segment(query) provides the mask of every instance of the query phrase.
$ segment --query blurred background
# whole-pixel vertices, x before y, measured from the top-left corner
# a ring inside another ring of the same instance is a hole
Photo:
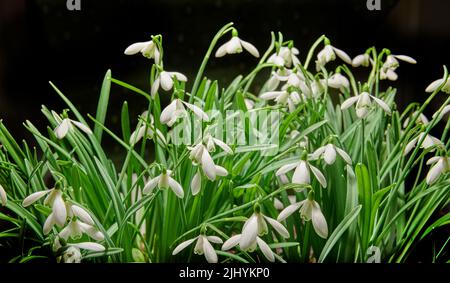
[[[130,43],[149,40],[150,35],[162,34],[164,39],[165,65],[168,70],[175,70],[186,74],[192,82],[210,41],[219,28],[233,20],[242,38],[253,43],[262,52],[269,46],[271,31],[281,31],[286,39],[293,39],[301,53],[299,58],[304,59],[311,44],[322,34],[326,34],[334,45],[344,50],[353,57],[373,45],[379,49],[390,48],[394,54],[407,54],[417,59],[418,65],[401,64],[399,71],[400,80],[391,84],[399,89],[399,108],[407,101],[422,101],[427,97],[423,90],[433,80],[442,77],[442,65],[450,63],[448,48],[450,41],[450,1],[432,0],[381,0],[381,11],[368,11],[365,0],[298,0],[294,1],[284,0],[197,0],[193,1],[183,0],[81,0],[81,11],[71,11],[66,8],[66,0],[0,0],[0,117],[17,138],[29,138],[22,124],[27,118],[43,128],[47,124],[40,111],[41,103],[60,112],[64,106],[47,82],[52,81],[78,106],[82,113],[94,113],[102,80],[107,69],[111,68],[115,77],[148,90],[149,61],[139,56],[124,56],[123,51]],[[250,70],[258,60],[246,54],[211,60],[205,73],[211,78],[230,82],[236,74]],[[137,114],[144,110],[142,99],[131,95],[121,88],[114,87],[112,91],[110,117],[111,128],[118,122],[118,114],[123,100],[128,100],[131,108]]]

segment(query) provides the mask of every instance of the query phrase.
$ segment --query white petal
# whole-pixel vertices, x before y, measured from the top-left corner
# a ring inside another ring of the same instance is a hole
[[[97,243],[91,242],[80,242],[82,243],[71,244],[69,245],[77,247],[81,249],[89,250],[91,251],[100,252],[105,250],[105,247],[102,245]]]
[[[315,160],[317,159],[325,152],[326,146],[322,146],[321,148],[320,146],[317,150],[313,152],[309,158],[311,160]]]
[[[228,175],[228,171],[223,167],[221,166],[215,165],[216,173],[217,176],[226,176]]]
[[[432,93],[433,92],[440,87],[440,85],[444,83],[444,79],[440,78],[442,79],[439,79],[435,81],[434,81],[427,87],[425,91],[429,93]]]
[[[322,186],[322,187],[326,188],[327,187],[327,183],[326,179],[320,170],[315,167],[311,165],[309,165],[311,170],[319,182]]]
[[[133,132],[130,136],[129,143],[132,145],[134,145],[142,139],[145,133],[145,124],[138,129],[134,131]]]
[[[87,134],[92,134],[92,132],[89,127],[80,122],[72,120],[70,121],[74,124],[81,130]]]
[[[283,210],[280,213],[277,218],[278,221],[283,221],[288,217],[299,209],[302,204],[302,202],[298,202],[300,203],[295,203],[288,206]]]
[[[434,113],[433,118],[437,118],[437,120],[443,119],[441,118],[443,117],[450,112],[450,105],[448,105],[444,107],[438,117],[438,112]]]
[[[328,232],[327,223],[320,209],[319,205],[315,202],[313,206],[312,207],[312,215],[311,219],[313,224],[314,229],[319,236],[325,239],[328,237]]]
[[[69,130],[71,126],[70,120],[66,118],[59,124],[59,125],[54,131],[56,136],[58,139],[62,139],[65,137]]]
[[[127,47],[125,51],[124,50],[124,54],[129,55],[133,55],[139,53],[143,49],[150,43],[148,42],[137,42],[139,43],[135,43]]]
[[[45,222],[44,221],[43,230],[44,235],[47,235],[51,230],[55,224],[55,219],[54,221],[53,213],[51,213],[47,218]]]
[[[197,172],[194,176],[191,182],[191,191],[193,196],[197,195],[200,191],[201,187],[201,176],[200,172]]]
[[[222,239],[216,236],[207,236],[208,241],[213,242],[211,243],[221,244],[223,243]]]
[[[352,164],[352,161],[350,156],[343,150],[337,147],[335,147],[335,148],[338,153],[344,160],[344,161],[350,165]]]
[[[242,250],[246,250],[255,242],[258,232],[258,226],[257,217],[253,214],[247,222],[242,231],[242,236],[239,243],[240,247]]]
[[[203,249],[205,257],[209,264],[210,263],[216,263],[218,262],[218,258],[216,253],[214,249],[207,239],[206,240],[206,236],[203,241]]]
[[[265,220],[280,234],[283,238],[289,238],[290,236],[288,230],[280,223],[274,219],[270,218],[271,217],[264,216]]]
[[[405,55],[395,55],[396,58],[408,63],[412,64],[416,64],[417,62],[416,60],[409,56]]]
[[[169,73],[171,77],[176,77],[177,81],[181,82],[185,82],[187,81],[187,77],[183,74],[179,72],[167,72]]]
[[[218,139],[214,138],[213,139],[214,143],[224,150],[226,153],[231,154],[233,153],[232,149],[226,144],[222,141]]]
[[[240,42],[245,49],[251,54],[255,57],[259,58],[258,57],[260,56],[258,51],[255,46],[254,46],[250,43],[243,40],[240,40]]]
[[[431,158],[425,163],[428,165],[434,164],[435,163],[439,161],[442,157],[438,156],[436,156]]]
[[[196,116],[205,121],[209,121],[209,117],[208,116],[202,109],[195,105],[189,103],[183,102],[186,106],[187,107],[192,111],[193,111]]]
[[[261,238],[257,237],[257,243],[261,251],[264,255],[270,262],[274,262],[275,260],[274,254],[273,253],[269,246],[264,242]]]
[[[331,144],[327,144],[325,148],[324,157],[325,162],[329,165],[333,164],[335,162],[336,158],[336,150],[335,150],[333,145]]]
[[[162,88],[166,91],[172,89],[173,85],[173,81],[170,75],[170,73],[163,71],[160,75],[160,83]]]
[[[269,100],[274,99],[286,93],[284,92],[286,91],[269,91],[271,92],[267,92],[260,95],[260,98],[265,100]]]
[[[6,206],[7,202],[7,197],[6,192],[2,186],[0,184],[0,203],[4,206]]]
[[[154,188],[156,187],[159,182],[160,178],[160,176],[158,176],[148,181],[145,185],[142,192],[143,194],[147,194],[151,193]]]
[[[241,234],[238,234],[231,237],[223,244],[221,249],[224,251],[228,250],[232,248],[237,245],[240,241],[241,237]]]
[[[278,176],[283,175],[297,167],[299,163],[297,162],[293,163],[287,164],[279,168],[276,172],[276,176]]]
[[[429,171],[426,177],[426,180],[427,184],[431,185],[432,184],[436,181],[444,170],[444,163],[441,158]]]
[[[333,50],[338,57],[346,63],[350,65],[352,64],[352,61],[348,54],[341,50],[335,47],[333,47]]]
[[[355,96],[351,97],[344,101],[341,106],[341,110],[344,110],[348,108],[352,105],[356,103],[358,101],[359,97],[360,96]]]
[[[151,96],[154,97],[157,92],[158,92],[160,83],[160,79],[158,76],[153,83],[151,87]]]
[[[46,190],[42,191],[39,191],[32,194],[27,197],[23,200],[22,205],[23,207],[27,207],[40,199],[44,196],[48,194],[48,193],[52,191],[53,190]]]
[[[67,218],[67,212],[66,207],[64,201],[62,197],[62,193],[59,191],[57,196],[55,198],[53,204],[52,209],[54,216],[55,222],[59,227],[63,227],[66,222]]]
[[[229,43],[226,43],[224,44],[218,48],[215,54],[215,58],[216,56],[217,58],[222,57],[227,54],[226,50],[227,48],[227,44]]]
[[[300,161],[294,172],[292,179],[292,183],[299,184],[310,184],[310,174],[308,166],[306,162],[304,161]]]
[[[184,192],[182,187],[177,181],[170,177],[168,177],[169,179],[169,186],[176,195],[177,197],[182,198],[184,197]]]
[[[72,211],[75,216],[76,216],[83,222],[90,225],[94,225],[94,221],[93,220],[86,210],[76,205],[72,205],[71,208]]]
[[[418,137],[416,137],[407,144],[404,151],[404,155],[407,155],[412,149],[413,148],[414,148],[418,140]]]
[[[233,36],[231,40],[227,43],[226,50],[228,54],[233,54],[242,52],[242,47],[240,41],[240,40],[237,36]]]
[[[172,255],[176,255],[177,254],[181,251],[185,249],[185,248],[193,243],[198,237],[195,237],[195,238],[187,240],[188,241],[185,241],[180,244],[173,250]]]
[[[377,104],[379,104],[380,107],[389,115],[391,115],[391,110],[389,106],[382,100],[378,98],[374,97],[376,96],[371,96]]]
[[[354,67],[358,67],[362,65],[364,66],[366,61],[366,57],[365,55],[367,54],[363,54],[356,56],[352,61],[352,66]]]
[[[202,168],[206,176],[212,181],[214,181],[216,177],[216,168],[212,158],[207,150],[203,150],[203,153],[201,159]]]
[[[161,113],[160,118],[160,122],[163,124],[167,124],[171,119],[172,118],[177,107],[177,100],[173,100],[166,108],[165,107]]]

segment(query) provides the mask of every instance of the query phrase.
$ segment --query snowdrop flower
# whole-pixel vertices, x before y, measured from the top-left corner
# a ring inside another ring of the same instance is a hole
[[[318,53],[316,63],[316,70],[319,72],[326,64],[327,63],[336,59],[336,55],[338,57],[346,63],[348,64],[352,64],[352,61],[350,57],[343,51],[331,45],[327,39],[325,42],[325,47]]]
[[[187,77],[183,74],[178,72],[174,72],[162,71],[159,75],[155,80],[151,88],[151,94],[153,98],[158,91],[160,86],[161,86],[163,90],[168,91],[172,89],[174,84],[174,79],[175,77],[177,81],[183,82],[187,82]]]
[[[450,94],[450,81],[448,78],[445,82],[445,78],[441,78],[432,82],[426,89],[425,91],[429,93],[431,93],[438,89],[442,84],[443,86],[440,90],[444,92]]]
[[[350,84],[347,78],[339,73],[336,73],[334,74],[328,78],[327,83],[329,87],[337,89],[348,88],[349,88]]]
[[[268,261],[269,259],[270,263],[275,261],[275,257],[273,252],[267,243],[263,240],[260,237],[256,236],[256,240],[252,243],[250,247],[245,250],[241,247],[240,246],[241,250],[252,252],[256,250],[257,247],[259,247],[261,251]],[[242,236],[241,234],[236,234],[228,239],[222,246],[222,250],[225,251],[229,250],[240,243]]]
[[[438,139],[429,134],[426,134],[423,132],[409,142],[406,146],[404,151],[404,155],[407,155],[416,145],[419,141],[423,140],[422,145],[421,143],[420,148],[427,149],[431,148],[435,146],[443,146],[443,143]],[[430,150],[434,152],[434,149]]]
[[[280,48],[280,50],[276,53],[272,54],[267,61],[267,63],[271,63],[279,67],[282,67],[287,66],[285,67],[297,66],[300,62],[296,55],[300,54],[299,53],[298,49],[294,47],[288,47],[284,46]]]
[[[44,234],[48,234],[55,224],[60,227],[64,226],[67,220],[67,212],[66,205],[63,199],[61,190],[55,188],[50,190],[40,191],[36,192],[32,194],[25,198],[22,204],[23,207],[27,207],[37,201],[43,197],[47,195],[44,201],[44,205],[48,205],[52,207],[52,211],[47,218],[44,224],[43,229]]]
[[[429,123],[429,121],[427,117],[422,113],[420,113],[417,118],[415,123],[418,124],[428,125]],[[403,124],[404,129],[405,128],[407,127],[409,123],[411,118],[416,117],[416,116],[418,113],[416,110],[415,112],[410,115],[410,116],[406,118]]]
[[[331,165],[335,163],[337,152],[344,160],[344,161],[350,165],[352,164],[352,161],[349,155],[343,150],[331,143],[330,143],[319,148],[311,155],[311,159],[314,160],[321,158],[323,158],[326,164]]]
[[[388,115],[392,114],[389,106],[382,100],[371,95],[367,92],[362,92],[361,94],[351,97],[344,101],[341,106],[341,109],[344,110],[348,108],[352,105],[356,103],[356,108],[355,106],[357,116],[362,119],[366,118],[372,105],[371,97]]]
[[[185,106],[195,114],[200,120],[208,121],[209,119],[208,115],[200,108],[196,105],[185,102],[180,99],[174,99],[161,113],[160,118],[160,122],[169,126],[170,127],[176,122],[178,118],[187,116],[187,112]]]
[[[438,121],[442,119],[446,114],[450,113],[450,105],[448,105],[444,107],[441,112],[437,111],[437,112],[433,114],[433,118],[438,120]]]
[[[217,244],[222,244],[223,242],[219,237],[215,236],[208,236],[201,234],[201,235],[183,242],[180,244],[173,250],[172,255],[176,255],[190,245],[196,240],[197,240],[194,250],[194,253],[200,255],[204,255],[208,263],[217,263],[218,259],[217,255],[213,247],[210,242]]]
[[[199,165],[209,180],[214,181],[216,178],[216,176],[228,176],[228,171],[224,168],[215,164],[209,152],[207,147],[200,142],[193,147],[187,147],[190,151],[190,158],[195,166]],[[197,175],[197,180],[196,180],[191,183],[191,186],[196,188],[192,190],[197,191],[201,185],[201,180],[202,179],[198,180],[202,175]],[[198,171],[197,174],[200,174]],[[195,175],[194,178],[195,180]]]
[[[428,165],[432,165],[432,166],[428,173],[426,177],[426,181],[428,185],[432,185],[440,176],[440,175],[450,171],[450,158],[448,157],[436,156],[429,159],[426,164]]]
[[[272,72],[270,77],[266,84],[266,85],[265,89],[268,91],[272,91],[278,88],[279,85],[281,81],[286,81],[286,79],[292,72],[293,74],[292,70],[283,68],[284,69],[278,69],[275,73],[275,71]]]
[[[371,60],[369,54],[359,54],[361,55],[357,55],[352,61],[352,66],[355,67],[363,66],[364,67],[368,67],[371,62]]]
[[[63,229],[61,231],[58,235],[61,238],[67,241],[70,238],[74,240],[80,239],[81,238],[83,233],[87,234],[88,235],[95,240],[100,241],[104,240],[104,235],[94,227],[88,224],[82,222],[75,218],[72,218],[69,222],[67,226]]]
[[[151,193],[153,189],[154,189],[157,185],[159,189],[165,189],[169,188],[174,192],[177,197],[182,198],[184,197],[184,192],[182,187],[176,180],[171,177],[173,171],[169,170],[163,170],[163,172],[158,176],[154,178],[149,180],[145,185],[143,189],[143,194],[147,194]]]
[[[81,252],[80,252],[79,248],[72,246],[71,245],[63,254],[62,259],[64,263],[80,263],[82,258]]]
[[[257,49],[250,43],[240,39],[236,30],[234,28],[232,31],[232,38],[227,42],[218,48],[215,54],[215,57],[222,57],[227,54],[235,54],[243,52],[243,48],[249,52],[253,56],[258,58],[259,57],[259,53]]]
[[[2,206],[6,206],[7,202],[7,195],[5,190],[2,186],[1,184],[0,187],[0,203]]]
[[[134,145],[138,142],[145,136],[147,136],[153,139],[154,137],[154,130],[155,128],[153,116],[150,116],[150,123],[148,124],[144,123],[130,135],[129,144]],[[157,139],[163,143],[163,144],[167,144],[166,138],[164,136],[162,132],[158,129],[156,129],[157,137]],[[140,116],[145,119],[147,118],[147,111],[146,111]]]
[[[411,64],[415,64],[417,63],[415,59],[411,58],[410,56],[402,55],[395,55],[389,54],[391,55],[388,55],[380,71],[380,78],[381,80],[388,79],[392,81],[393,81],[397,80],[398,76],[395,72],[395,71],[399,66],[400,65],[397,59]]]
[[[255,102],[253,100],[245,98],[244,101],[245,105],[247,109],[248,110],[252,110],[254,108],[255,104]]]
[[[55,135],[58,139],[62,139],[66,136],[69,131],[73,129],[73,125],[74,125],[87,134],[92,134],[92,132],[89,127],[88,127],[82,123],[68,118],[64,118],[54,130]]]
[[[222,150],[228,154],[233,154],[233,152],[232,150],[227,144],[220,140],[212,137],[210,134],[208,134],[203,138],[205,139],[207,148],[209,152],[215,152],[216,148],[215,145],[219,146]]]
[[[299,210],[300,213],[303,220],[307,221],[311,220],[313,225],[314,229],[319,236],[325,239],[328,237],[328,229],[326,220],[322,212],[319,204],[314,200],[313,196],[313,192],[308,193],[308,198],[300,202],[287,206],[279,215],[277,219],[280,222],[284,220],[296,211]]]
[[[326,188],[327,182],[324,176],[320,170],[312,165],[306,160],[300,160],[302,161],[287,164],[278,169],[275,176],[279,176],[285,174],[291,170],[295,169],[292,179],[292,183],[297,184],[304,185],[308,185],[311,183],[310,170],[313,174],[322,186],[322,187]]]
[[[301,99],[299,94],[295,91],[281,90],[283,91],[272,91],[266,92],[260,95],[260,98],[266,100],[273,100],[279,104],[283,106],[287,104],[290,112],[296,111],[295,110],[295,105],[296,105],[301,102]]]
[[[158,65],[160,62],[160,53],[157,47],[157,46],[153,40],[149,40],[151,41],[142,42],[138,42],[133,44],[126,48],[126,49],[123,54],[130,55],[134,55],[140,52],[141,52],[143,56],[149,59],[154,58],[155,58],[155,61]]]

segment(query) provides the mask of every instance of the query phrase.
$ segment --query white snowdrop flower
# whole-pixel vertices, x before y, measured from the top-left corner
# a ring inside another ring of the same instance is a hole
[[[105,251],[105,247],[102,245],[97,243],[91,242],[82,242],[78,243],[68,244],[70,246],[77,247],[77,248],[91,251],[96,252],[100,252]]]
[[[278,67],[284,67],[285,63],[284,59],[283,57],[278,54],[280,53],[274,53],[267,59],[267,63],[273,64],[277,66]]]
[[[257,236],[256,235],[255,240],[247,249],[240,248],[245,251],[251,252],[255,251],[257,247],[258,247],[266,258],[268,260],[271,262],[275,262],[275,257],[273,252],[267,243],[259,237]],[[229,250],[235,246],[237,246],[241,241],[242,235],[240,234],[236,234],[228,239],[222,246],[222,250],[225,251]]]
[[[351,165],[352,161],[349,155],[343,150],[331,143],[329,143],[319,148],[314,152],[312,153],[311,158],[313,160],[320,159],[318,158],[323,158],[326,164],[330,165],[334,164],[334,163],[336,159],[336,155],[339,154],[345,162]]]
[[[83,233],[87,234],[89,236],[95,240],[100,241],[104,240],[104,236],[102,232],[98,231],[96,228],[91,225],[82,222],[75,218],[74,218],[69,221],[69,222],[67,226],[63,229],[61,231],[58,235],[61,238],[67,241],[70,238],[74,240],[80,239],[81,238]]]
[[[80,263],[82,258],[81,252],[80,252],[79,248],[72,246],[71,246],[67,248],[67,249],[63,254],[62,259],[64,263]]]
[[[235,54],[240,53],[244,50],[243,49],[247,50],[250,54],[257,58],[259,57],[259,53],[257,49],[250,43],[243,40],[238,37],[237,31],[233,28],[232,34],[232,38],[227,42],[218,48],[215,54],[215,57],[222,57],[227,54]]]
[[[351,97],[344,101],[341,106],[341,109],[344,110],[348,108],[352,105],[356,103],[356,108],[355,106],[357,116],[362,119],[366,118],[372,105],[372,103],[371,99],[372,99],[389,115],[391,114],[391,110],[389,106],[382,100],[371,95],[367,92],[362,92],[361,94]]]
[[[316,70],[319,72],[323,66],[324,67],[328,62],[333,61],[338,57],[346,63],[350,65],[352,64],[352,61],[350,57],[343,51],[331,45],[326,43],[324,48],[318,53],[316,63]]]
[[[210,134],[207,134],[204,138],[204,139],[206,142],[207,148],[209,152],[213,152],[216,150],[215,145],[219,146],[222,150],[228,154],[233,154],[233,152],[232,150],[227,144],[220,140],[212,137]]]
[[[279,67],[286,67],[297,66],[300,62],[296,55],[300,54],[299,53],[298,49],[294,47],[289,48],[289,47],[284,46],[279,49],[279,51],[271,55],[267,61],[267,63],[271,63]]]
[[[209,121],[209,117],[202,109],[197,106],[193,104],[187,103],[180,99],[174,99],[168,106],[162,110],[160,117],[160,122],[169,126],[170,128],[179,118],[187,116],[187,112],[185,106],[190,110],[200,119],[205,121]]]
[[[292,73],[293,73],[292,70],[284,68],[282,69],[278,69],[277,71],[273,71],[268,81],[267,81],[265,89],[268,91],[272,91],[278,88],[279,85],[281,81],[286,81],[288,76]]]
[[[245,105],[247,109],[248,110],[252,110],[254,108],[255,104],[255,102],[253,100],[245,98],[244,101]]]
[[[398,78],[398,76],[394,69],[388,68],[387,69],[383,68],[380,71],[380,79],[383,80],[387,79],[391,81],[396,81]]]
[[[316,179],[318,180],[322,187],[327,188],[327,183],[326,179],[320,170],[312,165],[306,160],[300,160],[302,161],[287,164],[279,168],[276,173],[277,176],[285,174],[291,170],[295,169],[292,179],[292,184],[308,185],[311,183],[311,179],[310,174],[311,170]]]
[[[74,125],[87,134],[92,134],[92,132],[89,127],[88,127],[82,123],[68,118],[64,118],[54,130],[55,135],[58,139],[62,139],[66,136],[69,131],[73,129],[73,125]]]
[[[437,112],[433,114],[433,118],[438,120],[438,121],[442,119],[446,114],[450,113],[450,105],[448,105],[444,107],[441,112],[437,111]]]
[[[217,244],[222,244],[223,242],[219,237],[215,236],[207,236],[202,234],[196,237],[183,242],[180,244],[173,250],[172,255],[176,255],[190,245],[197,239],[196,244],[194,249],[194,253],[200,255],[204,255],[208,263],[217,263],[218,261],[217,253],[211,244],[211,242]]]
[[[2,206],[6,206],[7,202],[7,195],[5,190],[1,184],[0,187],[0,204],[2,204]]]
[[[416,146],[419,141],[423,140],[422,145],[421,143],[420,148],[427,149],[429,149],[436,146],[443,146],[443,143],[438,139],[429,134],[425,134],[424,131],[410,141],[406,146],[404,151],[404,155],[406,155]],[[430,150],[434,152],[434,149]]]
[[[426,89],[425,91],[429,93],[431,93],[438,89],[441,85],[443,85],[441,89],[443,92],[450,94],[450,79],[447,79],[445,82],[445,78],[441,78],[432,82]]]
[[[158,141],[161,141],[164,145],[167,144],[166,138],[165,138],[163,133],[160,130],[155,128],[153,116],[150,116],[150,120],[149,124],[144,123],[130,135],[129,144],[134,145],[140,141],[144,136],[154,139],[155,136],[154,131],[156,129],[157,137]],[[147,119],[147,111],[145,111],[141,116],[142,118]]]
[[[191,182],[191,191],[193,196],[197,195],[200,191],[201,187],[201,173],[202,172],[198,171],[197,172],[194,176]]]
[[[429,121],[427,117],[422,113],[420,113],[417,118],[415,123],[418,124],[428,125],[429,123]],[[416,111],[411,114],[411,115],[406,118],[403,124],[404,129],[405,128],[407,127],[409,123],[411,118],[415,117],[418,113],[417,111]]]
[[[432,165],[426,177],[426,181],[428,185],[432,185],[439,178],[441,174],[444,174],[450,171],[450,157],[436,156],[429,159],[426,164],[428,165]]]
[[[83,222],[89,225],[95,225],[93,220],[89,213],[83,208],[77,205],[72,204],[68,204],[70,205],[67,205],[68,215],[70,217],[76,217],[82,221]]]
[[[48,205],[52,208],[52,212],[47,218],[44,224],[44,234],[47,234],[56,223],[60,228],[64,226],[67,220],[67,212],[66,205],[62,196],[61,190],[57,189],[49,189],[51,190],[39,191],[34,193],[25,198],[22,204],[23,207],[27,207],[40,199],[44,196],[48,195],[47,196],[44,201],[44,205]]]
[[[350,84],[347,78],[341,74],[340,73],[336,73],[334,74],[328,78],[327,83],[329,87],[337,89],[348,88],[349,88]]]
[[[268,233],[268,227],[267,223],[269,223],[272,228],[279,234],[284,238],[289,238],[289,233],[285,227],[275,219],[268,217],[264,215],[260,212],[256,212],[244,223],[241,235],[242,235],[239,244],[241,249],[245,250],[249,248],[256,240],[256,236],[262,236]]]
[[[295,105],[296,105],[301,102],[301,99],[299,94],[295,91],[282,90],[280,91],[272,91],[266,92],[260,95],[260,98],[266,100],[273,100],[278,104],[285,106],[286,104],[288,107],[290,112],[293,112],[295,109]]]
[[[392,81],[393,81],[397,80],[398,76],[395,72],[395,71],[399,66],[400,65],[398,59],[405,62],[412,64],[416,64],[417,63],[415,59],[411,58],[410,56],[402,55],[395,55],[392,54],[388,55],[385,62],[384,62],[380,71],[380,78],[381,80],[388,79]]]
[[[130,55],[134,55],[140,52],[145,57],[149,59],[154,58],[155,58],[155,63],[159,64],[160,62],[160,53],[157,46],[153,40],[148,41],[144,42],[139,42],[132,44],[128,47],[126,49],[123,54]]]
[[[199,143],[193,147],[187,147],[190,151],[190,158],[193,162],[194,165],[199,165],[209,180],[214,181],[216,178],[216,176],[228,176],[228,171],[224,168],[215,164],[206,146],[201,143]]]
[[[143,193],[146,194],[150,194],[157,185],[159,189],[165,189],[169,188],[174,192],[177,197],[182,198],[184,197],[184,192],[182,187],[176,180],[171,177],[173,171],[169,170],[163,170],[163,172],[158,176],[154,178],[149,180],[145,185],[143,189]]]
[[[277,219],[280,222],[284,220],[288,217],[295,212],[299,210],[302,218],[306,221],[310,221],[311,219],[314,229],[319,236],[326,239],[328,236],[328,229],[326,220],[322,212],[319,204],[315,200],[310,197],[311,192],[307,199],[297,203],[289,205],[282,211],[280,213]]]
[[[151,88],[151,94],[153,98],[158,91],[160,86],[163,90],[168,91],[172,89],[174,84],[174,79],[175,77],[177,81],[182,82],[186,82],[187,78],[184,74],[177,72],[176,72],[163,71],[159,73],[159,75],[155,80]]]
[[[352,66],[355,67],[363,66],[364,67],[368,67],[371,62],[371,60],[369,54],[359,54],[361,55],[357,55],[352,61]]]

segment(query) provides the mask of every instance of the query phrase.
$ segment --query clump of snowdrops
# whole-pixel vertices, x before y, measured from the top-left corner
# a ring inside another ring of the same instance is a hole
[[[430,84],[426,91],[428,97],[423,104],[411,103],[402,113],[395,106],[395,88],[381,89],[380,80],[396,81],[399,64],[416,64],[413,58],[372,47],[353,59],[324,36],[320,37],[305,54],[305,62],[299,59],[302,48],[297,49],[293,42],[273,33],[270,45],[262,55],[253,44],[243,40],[231,23],[224,26],[214,37],[195,78],[189,78],[165,65],[162,38],[159,34],[125,49],[125,55],[142,55],[150,70],[148,92],[118,79],[108,71],[103,82],[96,115],[83,115],[55,85],[50,84],[69,107],[59,112],[42,107],[42,112],[49,122],[47,132],[41,132],[29,120],[23,124],[35,138],[37,148],[16,141],[0,122],[0,149],[1,244],[14,252],[10,262],[35,260],[52,255],[58,262],[193,262],[364,262],[372,260],[375,254],[383,262],[405,262],[417,244],[449,221],[450,214],[437,214],[448,205],[450,193],[448,139],[449,122],[443,117],[450,111],[449,96],[430,121],[423,113],[435,97],[450,92],[450,81],[445,66],[443,77]],[[209,60],[219,60],[223,56],[254,56],[256,66],[249,74],[239,75],[228,85],[203,76]],[[121,110],[121,131],[115,132],[108,128],[108,103],[112,84],[125,88],[132,94],[140,95],[146,107],[140,117],[130,117],[126,101]],[[113,139],[125,152],[122,164],[114,164],[101,146],[105,138]],[[439,243],[433,258],[423,260],[441,260],[446,243]],[[254,135],[276,136],[268,143],[255,142]],[[231,130],[223,125],[239,116],[241,123]],[[357,68],[366,75],[364,81],[356,81],[352,71]],[[431,135],[431,130],[437,127],[444,129],[440,138]],[[185,129],[183,142],[179,142],[176,130]],[[269,132],[262,133],[257,123],[268,125]],[[277,119],[270,120],[264,113],[276,113]],[[186,89],[186,82],[192,83],[192,88]]]

